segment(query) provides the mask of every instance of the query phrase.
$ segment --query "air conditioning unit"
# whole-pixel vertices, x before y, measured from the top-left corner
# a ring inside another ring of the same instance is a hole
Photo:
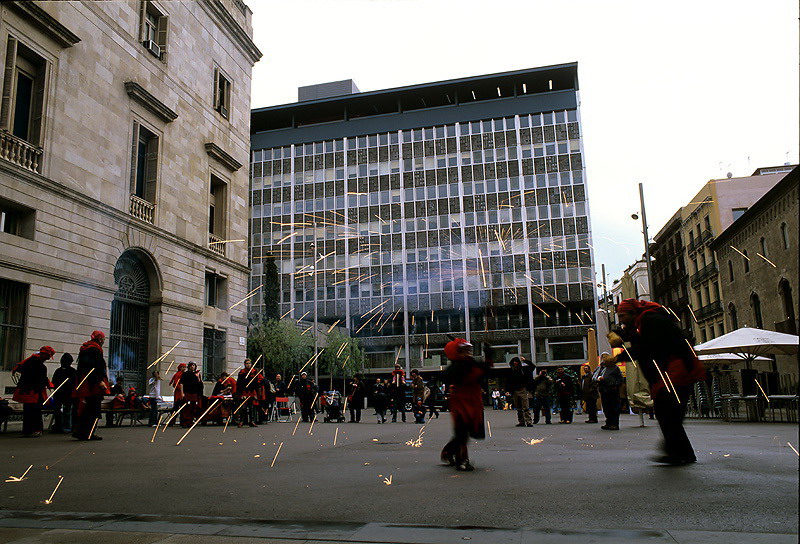
[[[145,48],[152,54],[157,58],[161,58],[161,51],[160,47],[157,43],[152,40],[146,40],[142,42]]]

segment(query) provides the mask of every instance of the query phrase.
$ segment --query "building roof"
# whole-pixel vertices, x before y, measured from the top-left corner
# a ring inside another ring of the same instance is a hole
[[[750,223],[754,218],[765,210],[786,191],[794,184],[797,184],[800,180],[800,166],[796,166],[787,174],[735,221],[712,241],[709,245],[712,249],[716,249],[722,245]]]
[[[522,96],[578,89],[577,62],[475,76],[318,99],[254,109],[251,112],[251,134],[270,131],[379,115],[392,114],[491,100],[499,100]]]

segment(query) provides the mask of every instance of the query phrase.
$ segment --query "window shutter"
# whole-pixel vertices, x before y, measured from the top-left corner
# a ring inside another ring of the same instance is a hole
[[[157,37],[157,42],[161,50],[161,59],[164,60],[166,59],[167,49],[167,35],[168,31],[169,17],[165,16],[161,16],[158,20],[157,30],[156,39]]]
[[[139,135],[139,123],[135,120],[133,124],[133,129],[131,149],[131,162],[130,185],[130,193],[134,195],[136,188],[136,179],[137,159],[137,155]]]
[[[0,105],[0,129],[9,129],[10,123],[11,101],[13,92],[14,72],[17,54],[17,40],[9,35],[7,45],[2,93],[2,101]]]
[[[214,71],[214,78],[213,101],[213,109],[218,111],[220,102],[219,83],[219,70],[215,66]]]
[[[159,138],[153,134],[148,141],[147,160],[147,167],[145,185],[145,200],[152,203],[156,202],[157,179],[158,169],[158,158]]]
[[[139,18],[140,22],[139,41],[140,43],[145,40],[146,26],[147,4],[147,0],[140,0]]]
[[[45,99],[49,70],[49,66],[47,62],[43,62],[39,67],[37,76],[34,82],[32,106],[32,121],[30,129],[30,143],[37,146],[43,146],[44,126],[44,115]]]

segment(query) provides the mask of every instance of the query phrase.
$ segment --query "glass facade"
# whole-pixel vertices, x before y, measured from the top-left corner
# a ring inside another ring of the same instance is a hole
[[[397,359],[413,366],[438,364],[445,332],[510,347],[509,353],[560,359],[568,352],[581,359],[574,346],[566,351],[555,343],[580,340],[574,329],[595,323],[594,279],[579,124],[577,110],[561,110],[433,126],[254,150],[251,159],[251,248],[253,289],[263,282],[263,257],[276,255],[281,285],[281,313],[293,318],[343,324],[365,344],[372,368],[388,367]],[[258,320],[263,309],[260,292],[251,302],[251,319]],[[536,334],[541,330],[565,327],[569,335]],[[551,338],[555,345],[548,351],[543,338]]]

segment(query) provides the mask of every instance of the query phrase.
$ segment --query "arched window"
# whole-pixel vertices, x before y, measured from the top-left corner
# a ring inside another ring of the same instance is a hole
[[[734,275],[733,265],[731,260],[729,260],[728,262],[729,282],[733,282],[735,278]]]
[[[767,252],[767,247],[766,242],[764,237],[761,237],[760,240],[761,255],[764,257],[768,257]]]
[[[743,253],[744,271],[747,274],[750,270],[750,261],[749,259],[747,250],[743,250],[742,253]]]
[[[750,300],[754,319],[756,328],[763,329],[763,320],[761,308],[760,299],[756,293],[751,293]]]
[[[737,311],[735,306],[732,302],[729,305],[729,315],[731,326],[731,330],[736,330],[739,328]]]
[[[784,278],[780,281],[778,289],[783,308],[783,312],[782,316],[789,322],[789,330],[792,334],[796,334],[795,327],[795,319],[796,319],[793,299],[792,290],[788,280]]]
[[[780,231],[783,249],[789,249],[789,238],[788,229],[785,222],[780,225]]]

